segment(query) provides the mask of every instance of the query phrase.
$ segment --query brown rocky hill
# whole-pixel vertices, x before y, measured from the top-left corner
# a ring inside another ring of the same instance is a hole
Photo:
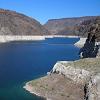
[[[100,16],[99,16],[94,19],[92,19],[86,20],[82,22],[78,25],[76,27],[77,32],[75,33],[76,35],[85,36],[86,37],[89,33],[92,37],[94,34],[96,38],[99,42],[100,40]]]
[[[93,19],[97,18],[97,16],[87,16],[85,17],[77,17],[69,18],[55,19],[48,20],[48,22],[43,26],[47,29],[48,29],[51,34],[62,35],[75,35],[75,31],[77,31],[75,29],[77,28],[74,28],[82,22],[86,20]]]
[[[39,22],[34,19],[27,16],[23,14],[17,13],[18,12],[8,10],[0,9],[0,35],[43,35],[47,34],[45,35],[49,34],[48,30],[43,27]]]

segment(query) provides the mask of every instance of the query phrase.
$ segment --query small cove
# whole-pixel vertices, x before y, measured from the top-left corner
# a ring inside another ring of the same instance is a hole
[[[24,86],[25,82],[35,79],[41,76],[46,75],[47,72],[51,70],[54,64],[58,61],[65,60],[70,61],[79,59],[78,53],[79,49],[80,48],[75,47],[74,44],[76,42],[80,39],[78,38],[48,38],[48,39],[41,41],[33,41],[25,42],[27,41],[22,42],[20,41],[16,42],[12,42],[1,44],[0,45],[0,100],[43,100],[43,99],[34,95],[34,96],[25,90],[23,88],[23,84]]]

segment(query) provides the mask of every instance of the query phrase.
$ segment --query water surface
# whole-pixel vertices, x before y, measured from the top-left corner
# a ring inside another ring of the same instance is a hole
[[[34,95],[34,96],[22,88],[25,83],[26,82],[33,79],[37,78],[41,76],[46,75],[47,72],[51,70],[54,64],[58,61],[65,60],[70,61],[74,60],[79,59],[78,53],[79,49],[73,45],[75,42],[79,40],[80,39],[74,38],[70,38],[72,39],[66,38],[55,38],[51,39],[47,39],[43,41],[39,41],[21,42],[13,42],[2,44],[0,44],[0,100],[43,100],[43,99]]]

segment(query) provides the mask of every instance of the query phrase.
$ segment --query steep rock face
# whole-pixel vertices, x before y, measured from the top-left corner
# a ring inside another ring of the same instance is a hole
[[[100,73],[97,74],[91,78],[92,79],[88,82],[87,87],[87,91],[88,89],[87,94],[86,98],[87,96],[87,100],[100,100]]]
[[[56,19],[52,19],[47,22],[44,26],[45,28],[49,30],[51,34],[62,35],[75,35],[75,30],[77,25],[81,23],[82,21],[92,19],[94,19],[98,16],[86,16],[88,17],[83,17],[69,18]]]
[[[86,58],[88,59],[83,59],[76,61],[73,62],[61,61],[55,64],[55,65],[52,70],[50,74],[54,73],[58,74],[62,74],[62,75],[66,76],[66,77],[71,79],[75,82],[84,84],[84,100],[100,100],[100,58]]]
[[[88,35],[89,34],[90,34],[90,38],[92,38],[93,35],[95,35],[96,41],[100,41],[100,16],[97,17],[92,19],[86,20],[82,22],[78,25],[76,27],[77,32],[74,34],[81,36],[87,37]]]
[[[43,35],[47,34],[46,35],[50,33],[37,21],[36,20],[22,14],[18,13],[17,12],[8,10],[0,9],[0,35]]]
[[[58,73],[63,75],[69,78],[78,83],[84,83],[87,79],[88,81],[89,76],[90,78],[91,73],[88,71],[84,69],[78,68],[72,67],[74,66],[69,65],[69,63],[74,63],[72,62],[63,61],[56,63],[53,68],[52,71],[52,73]]]

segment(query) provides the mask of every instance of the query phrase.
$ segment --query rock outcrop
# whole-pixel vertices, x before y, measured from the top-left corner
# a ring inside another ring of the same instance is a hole
[[[84,69],[76,68],[70,65],[69,62],[65,61],[61,61],[61,62],[56,63],[53,68],[51,72],[52,73],[62,74],[63,75],[69,78],[78,83],[84,82],[90,77],[91,73],[88,71]],[[70,63],[72,63],[71,61]],[[84,81],[83,82],[83,80],[84,80]]]
[[[59,61],[54,65],[53,69],[49,72],[48,71],[48,75],[44,77],[28,82],[24,88],[32,93],[34,93],[40,96],[42,96],[51,100],[85,100],[100,100],[100,58],[85,58],[87,59],[82,59],[75,61]]]
[[[92,59],[87,58],[89,59],[82,59],[78,61],[70,62],[63,61],[56,63],[51,72],[52,73],[62,74],[63,75],[67,77],[68,78],[69,78],[78,83],[80,83],[84,84],[84,99],[87,100],[100,100],[100,64],[99,62],[100,58],[93,58],[95,59],[91,58]]]
[[[76,47],[82,48],[83,47],[86,40],[86,38],[80,38],[80,40],[74,44]]]
[[[23,14],[17,13],[18,12],[8,10],[0,9],[0,35],[45,35],[49,34],[48,30],[43,27],[39,22],[34,19],[27,16]]]
[[[85,43],[84,42],[84,46],[80,49],[79,54],[81,57],[82,58],[93,58],[94,57],[95,58],[96,57],[99,50],[99,45],[96,44],[96,36],[94,34],[92,37],[90,33],[89,33]]]
[[[100,100],[100,73],[97,74],[92,77],[91,78],[87,85],[87,90],[86,97],[87,99],[85,100]]]

